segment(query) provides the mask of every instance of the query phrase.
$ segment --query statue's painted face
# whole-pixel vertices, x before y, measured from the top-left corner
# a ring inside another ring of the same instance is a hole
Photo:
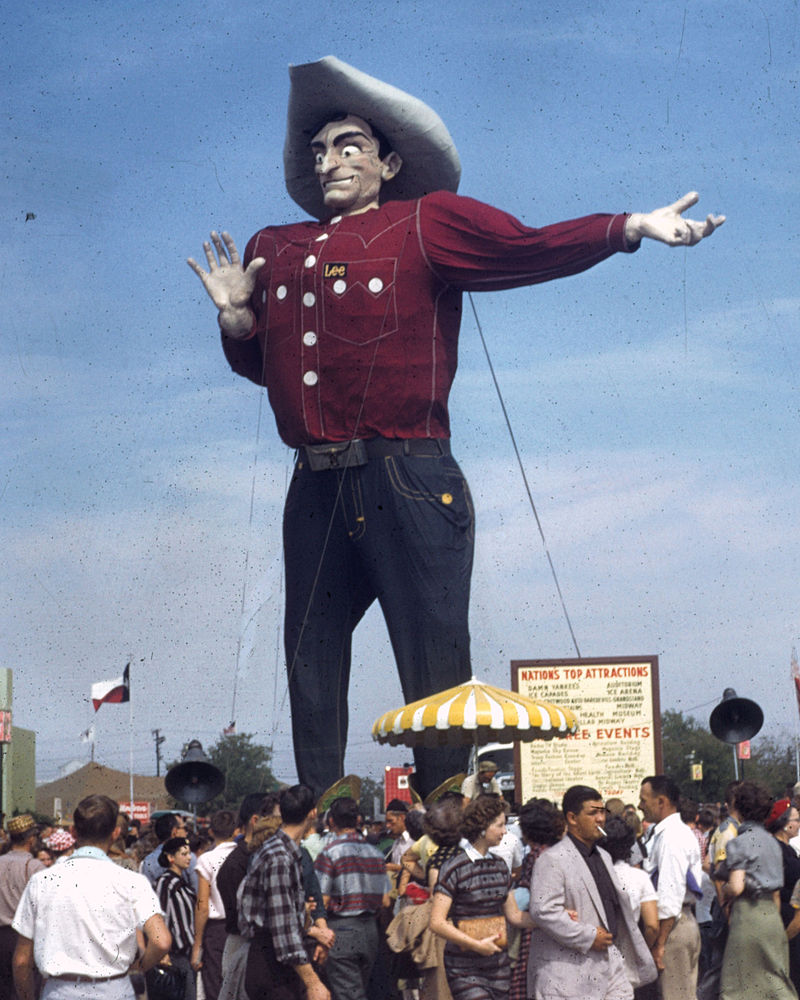
[[[358,116],[349,115],[344,119],[326,124],[311,140],[311,149],[314,157],[315,171],[322,189],[325,205],[335,214],[345,215],[356,214],[378,206],[381,184],[394,177],[402,163],[397,153],[390,152],[384,159],[380,158],[378,141],[373,135],[370,125]]]

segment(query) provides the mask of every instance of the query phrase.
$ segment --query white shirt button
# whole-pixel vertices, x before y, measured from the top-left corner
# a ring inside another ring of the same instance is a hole
[[[333,291],[337,294],[343,294],[347,287],[346,281],[342,279],[337,279],[333,284]]]
[[[306,371],[303,376],[303,381],[305,385],[310,387],[316,385],[318,381],[318,374],[314,371]]]
[[[280,300],[285,299],[288,293],[287,286],[283,285],[279,285],[276,289],[276,297]]]
[[[368,281],[368,287],[370,291],[376,294],[380,292],[384,288],[383,282],[380,278],[374,277]]]
[[[306,307],[310,307],[314,306],[316,299],[314,292],[306,292],[303,296],[303,303]]]
[[[342,215],[338,215],[331,218],[330,221],[331,224],[338,224],[342,219]]]
[[[317,336],[315,332],[311,331],[307,331],[303,336],[303,343],[307,346],[314,346],[317,341]]]
[[[307,268],[312,268],[316,264],[317,258],[313,254],[308,256],[307,256],[304,262],[304,266]]]
[[[319,242],[328,239],[329,234],[325,233],[320,234],[315,240],[315,242]]]

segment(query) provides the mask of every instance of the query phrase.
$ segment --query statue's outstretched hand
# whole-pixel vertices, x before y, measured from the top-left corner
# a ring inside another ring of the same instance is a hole
[[[672,246],[694,246],[704,238],[709,236],[726,221],[724,215],[717,216],[709,214],[704,221],[684,220],[682,213],[699,201],[698,192],[690,192],[672,204],[648,213],[632,213],[626,221],[625,234],[627,241],[634,244],[643,238],[650,238]]]
[[[257,273],[264,264],[266,259],[260,257],[254,258],[245,270],[242,266],[236,246],[230,235],[224,230],[221,235],[212,230],[211,239],[213,245],[206,241],[203,246],[209,271],[204,271],[193,258],[188,258],[187,263],[201,280],[206,291],[218,309],[220,326],[230,337],[245,337],[251,332],[254,316],[248,302],[255,286]]]

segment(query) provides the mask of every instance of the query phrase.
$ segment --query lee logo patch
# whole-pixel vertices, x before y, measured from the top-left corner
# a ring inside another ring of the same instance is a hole
[[[323,269],[323,278],[342,278],[346,277],[348,267],[347,263],[334,263],[325,263]]]

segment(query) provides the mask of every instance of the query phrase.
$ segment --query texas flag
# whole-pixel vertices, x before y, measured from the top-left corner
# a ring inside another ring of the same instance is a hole
[[[91,685],[91,697],[95,712],[103,703],[124,703],[130,701],[130,685],[129,676],[130,664],[126,664],[122,677],[111,680],[96,683]]]

